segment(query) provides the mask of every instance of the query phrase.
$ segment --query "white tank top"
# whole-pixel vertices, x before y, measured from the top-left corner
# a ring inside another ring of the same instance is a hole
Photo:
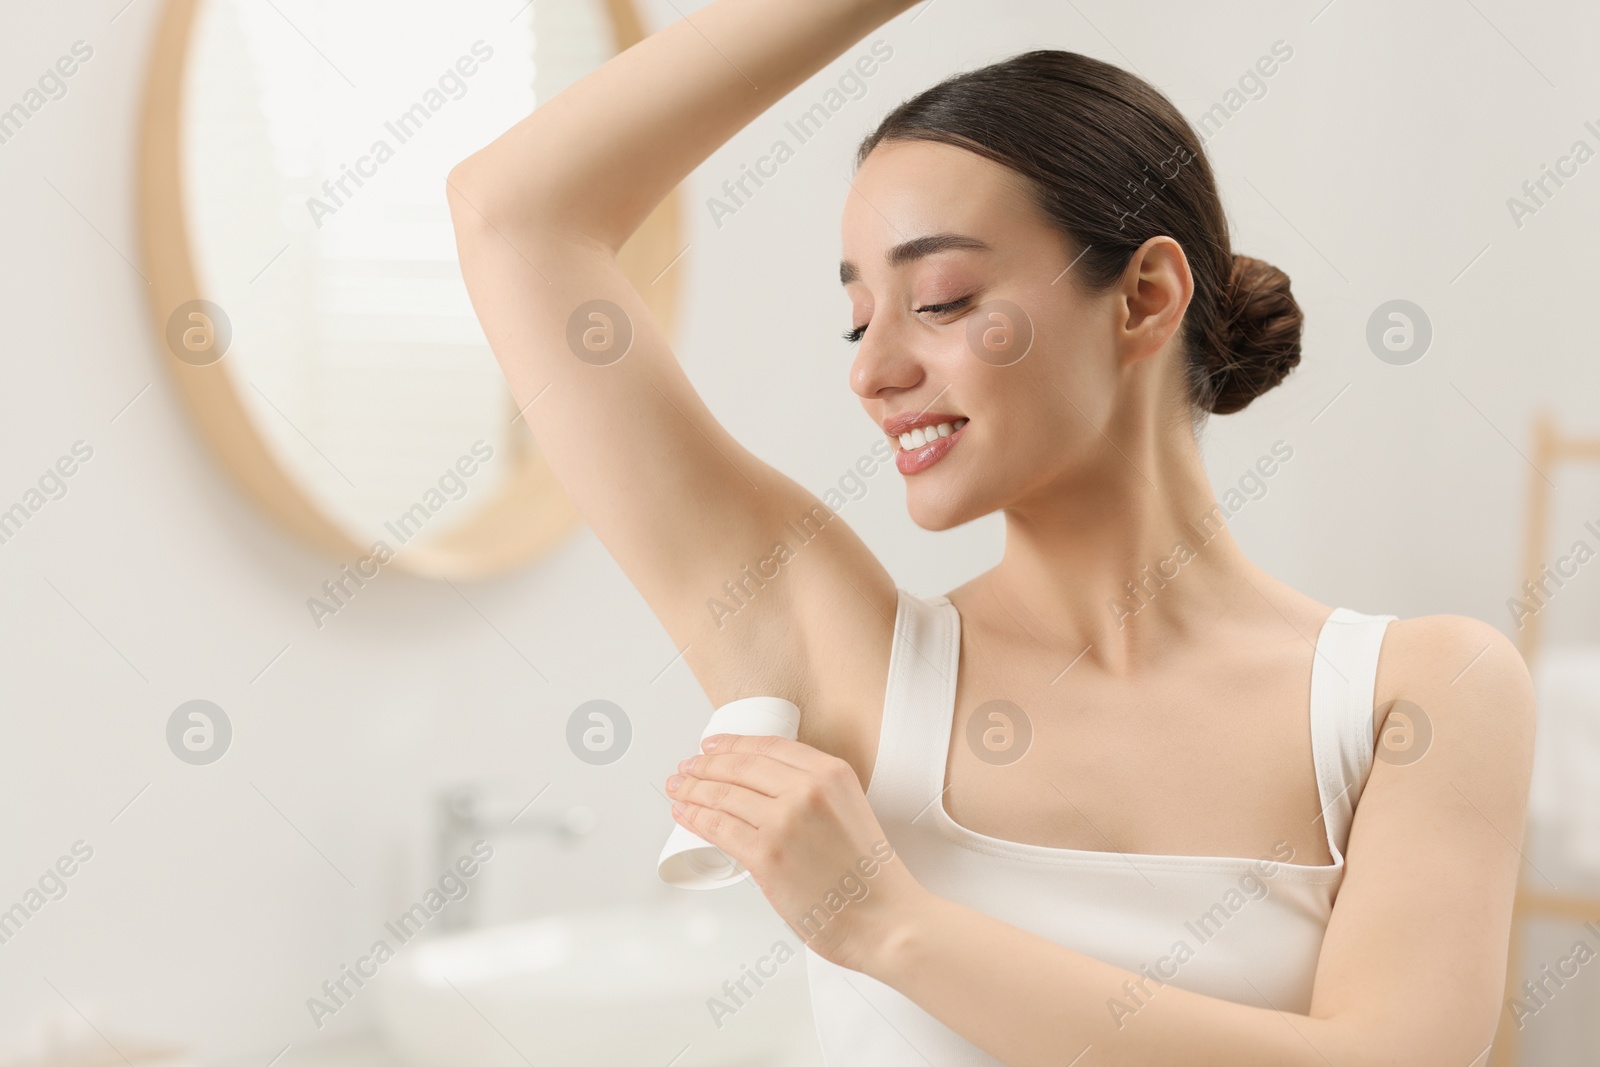
[[[1310,729],[1316,777],[1332,865],[1314,866],[1258,858],[1129,854],[1038,846],[991,837],[956,824],[942,802],[953,720],[960,641],[960,615],[947,597],[918,597],[900,589],[878,752],[866,796],[898,856],[922,885],[935,894],[1148,978],[1103,1006],[1109,1018],[1127,1018],[1168,984],[1236,1002],[1300,1013],[1308,1012],[1318,954],[1344,870],[1343,846],[1373,759],[1373,701],[1378,654],[1391,615],[1373,616],[1337,607],[1319,631],[1311,676]],[[884,1067],[999,1067],[999,1062],[883,982],[829,962],[806,948],[814,1020],[826,1064]]]

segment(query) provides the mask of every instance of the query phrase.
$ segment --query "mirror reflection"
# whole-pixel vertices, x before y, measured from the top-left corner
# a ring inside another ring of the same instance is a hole
[[[506,9],[404,0],[357,0],[322,6],[206,0],[195,11],[183,104],[182,180],[198,288],[219,309],[233,338],[223,363],[255,427],[277,459],[319,508],[363,546],[380,540],[392,550],[439,536],[503,490],[534,443],[517,414],[462,285],[442,186],[450,166],[614,53],[612,29],[600,0],[571,0],[527,6],[507,18]]]

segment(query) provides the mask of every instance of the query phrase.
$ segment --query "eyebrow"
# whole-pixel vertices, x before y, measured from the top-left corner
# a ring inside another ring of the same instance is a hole
[[[989,251],[992,247],[980,239],[969,235],[948,232],[921,236],[894,246],[886,253],[885,259],[890,266],[897,267],[940,252],[951,250],[966,250]],[[840,264],[840,280],[842,285],[860,279],[860,272],[854,264],[843,259]]]

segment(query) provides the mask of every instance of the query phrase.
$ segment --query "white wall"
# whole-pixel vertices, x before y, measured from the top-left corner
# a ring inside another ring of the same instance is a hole
[[[0,43],[0,107],[8,106],[80,38],[95,55],[1,152],[0,333],[0,507],[8,506],[80,438],[95,455],[1,552],[0,737],[0,908],[8,905],[79,838],[95,855],[0,953],[0,1032],[15,1042],[68,999],[104,1030],[191,1043],[213,1056],[262,1056],[315,1037],[302,1002],[432,871],[427,804],[441,784],[482,779],[550,806],[583,802],[600,812],[600,827],[578,854],[530,845],[519,884],[495,888],[504,914],[657,893],[652,862],[670,822],[652,786],[691,745],[710,706],[680,662],[664,632],[589,534],[511,578],[454,589],[388,572],[319,632],[302,604],[338,565],[286,537],[253,511],[208,457],[172,390],[145,306],[132,186],[138,101],[159,0],[104,0],[86,5],[6,4]],[[1240,416],[1213,421],[1206,448],[1216,484],[1234,481],[1280,437],[1296,454],[1234,526],[1261,564],[1321,600],[1370,612],[1475,614],[1509,631],[1532,412],[1548,405],[1573,429],[1600,433],[1592,314],[1600,161],[1591,161],[1519,230],[1505,201],[1580,138],[1600,149],[1600,82],[1591,53],[1600,23],[1593,6],[1429,3],[1154,3],[939,0],[883,32],[896,54],[853,102],[736,216],[715,227],[703,201],[831,81],[825,73],[723,149],[697,173],[687,196],[694,230],[682,358],[713,410],[760,454],[820,493],[872,445],[873,435],[845,381],[847,306],[837,291],[838,217],[854,142],[890,105],[946,74],[1033,47],[1069,47],[1138,69],[1195,118],[1281,37],[1295,54],[1209,144],[1240,249],[1284,268],[1308,317],[1304,363],[1287,384]],[[938,536],[906,520],[896,475],[885,471],[844,514],[909,589],[942,593],[998,557],[1000,528],[993,517]],[[561,740],[566,714],[591,697],[610,697],[634,713],[637,749],[608,769],[578,765]],[[232,752],[212,767],[187,767],[168,752],[162,730],[176,704],[201,696],[226,708],[236,729]],[[1424,306],[1436,331],[1431,352],[1407,368],[1379,363],[1363,340],[1369,312],[1396,296]],[[1600,509],[1593,482],[1550,471],[1566,510],[1555,535],[1564,544]],[[1600,579],[1587,574],[1550,625],[1592,609]],[[329,1029],[347,1033],[369,1022],[358,1000]]]

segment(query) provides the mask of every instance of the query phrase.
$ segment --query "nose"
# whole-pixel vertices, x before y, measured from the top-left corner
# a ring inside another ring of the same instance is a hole
[[[864,400],[877,399],[896,391],[913,389],[925,379],[926,372],[917,356],[896,337],[888,315],[881,315],[868,328],[859,344],[850,371],[851,389]]]

